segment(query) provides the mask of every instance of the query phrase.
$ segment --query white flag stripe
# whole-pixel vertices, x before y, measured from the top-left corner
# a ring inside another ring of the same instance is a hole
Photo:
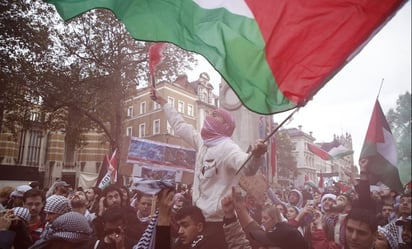
[[[392,165],[397,167],[397,156],[396,145],[393,136],[390,131],[389,131],[384,128],[383,129],[384,139],[384,143],[376,143],[378,153],[381,155]]]
[[[209,9],[224,8],[228,10],[230,12],[234,14],[241,15],[250,18],[254,19],[254,17],[251,11],[248,6],[244,0],[194,0],[194,2],[198,4],[201,7],[205,9]]]

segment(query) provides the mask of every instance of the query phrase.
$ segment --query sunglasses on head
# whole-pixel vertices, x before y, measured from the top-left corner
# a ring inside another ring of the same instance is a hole
[[[110,229],[106,229],[104,233],[107,235],[114,234],[112,233],[121,234],[121,229],[119,228],[114,228]]]

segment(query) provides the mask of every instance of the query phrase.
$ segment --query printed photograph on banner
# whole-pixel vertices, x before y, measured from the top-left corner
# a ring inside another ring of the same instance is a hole
[[[132,139],[129,146],[128,157],[128,161],[139,160],[159,161],[160,162],[164,161],[164,154],[165,146],[160,144],[143,140],[139,139]]]
[[[176,176],[176,171],[172,170],[167,170],[163,168],[153,167],[142,167],[141,173],[141,177],[145,179],[158,180],[175,180]]]
[[[193,150],[178,148],[171,147],[167,146],[165,152],[165,161],[168,163],[173,164],[171,165],[176,166],[193,169],[195,164],[196,152]]]

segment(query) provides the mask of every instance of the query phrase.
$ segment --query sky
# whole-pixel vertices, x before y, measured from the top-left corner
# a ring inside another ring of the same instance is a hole
[[[382,82],[382,87],[378,98],[385,115],[389,109],[396,107],[396,101],[399,95],[411,90],[411,1],[408,1],[395,15],[344,68],[339,71],[306,105],[293,115],[293,120],[283,127],[288,128],[302,126],[302,130],[308,134],[311,130],[317,142],[329,142],[333,140],[334,134],[340,135],[349,132],[352,136],[355,163],[357,162],[360,154],[374,105]],[[189,81],[196,80],[201,72],[207,72],[217,94],[219,89],[220,76],[206,60],[199,55],[199,64],[193,71],[187,72]],[[274,121],[280,123],[288,116],[290,112],[274,114]]]

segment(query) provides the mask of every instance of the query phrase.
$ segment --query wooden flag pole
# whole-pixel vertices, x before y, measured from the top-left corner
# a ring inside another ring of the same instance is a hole
[[[269,138],[273,136],[290,118],[300,109],[298,108],[296,108],[293,112],[288,115],[286,119],[285,119],[268,135],[266,137],[263,141],[265,144],[269,139]],[[245,161],[237,171],[235,175],[239,175],[238,174],[252,157],[252,153],[250,153],[248,157]]]

